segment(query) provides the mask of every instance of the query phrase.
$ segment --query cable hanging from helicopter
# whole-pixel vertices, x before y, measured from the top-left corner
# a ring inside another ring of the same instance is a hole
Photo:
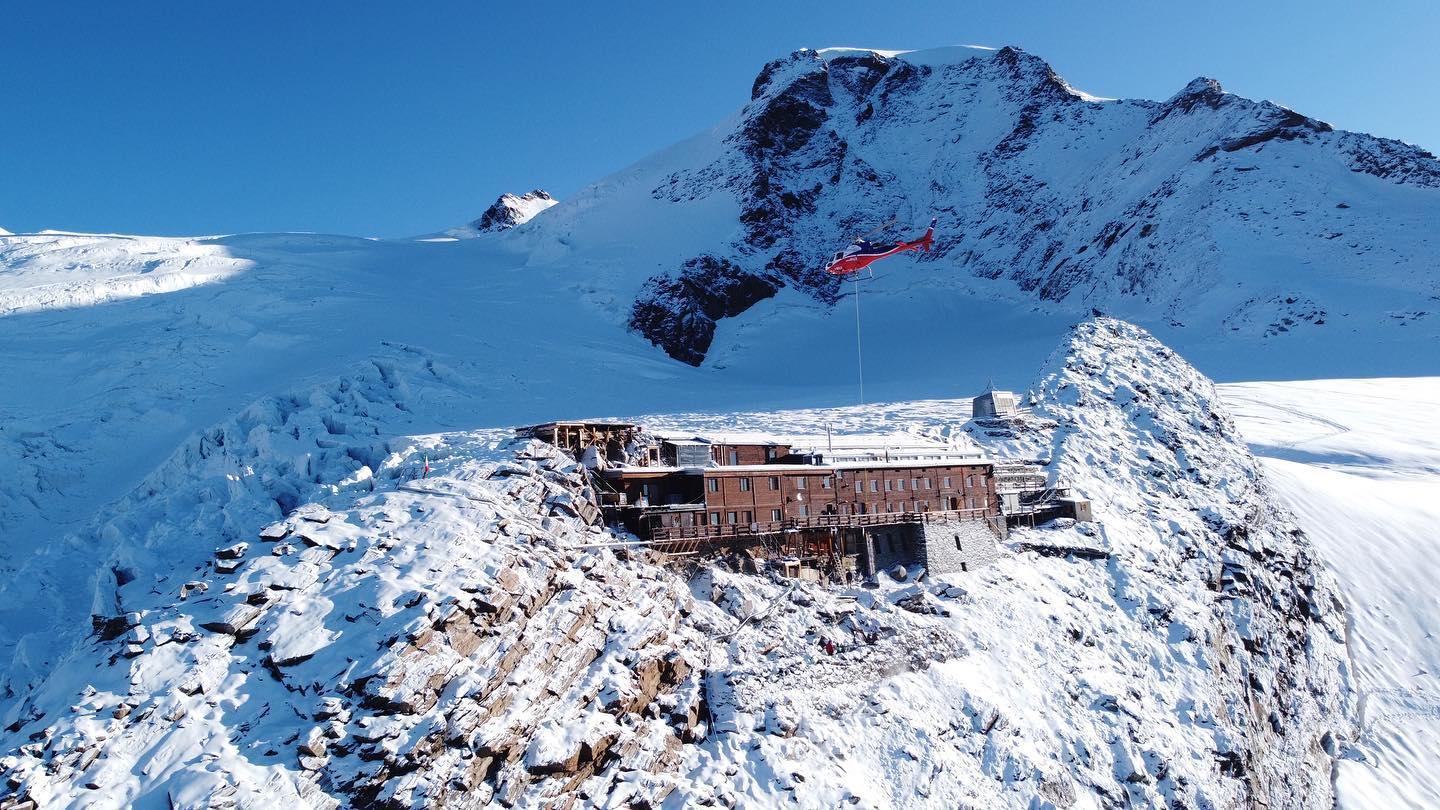
[[[878,244],[868,241],[867,237],[894,224],[895,219],[856,239],[846,250],[835,253],[826,267],[826,273],[840,277],[851,277],[855,283],[855,311],[857,374],[859,390],[859,402],[862,407],[865,403],[863,368],[863,347],[861,331],[859,271],[870,266],[873,262],[908,251],[930,251],[938,218],[933,218],[924,236],[912,241],[898,241],[891,245]]]

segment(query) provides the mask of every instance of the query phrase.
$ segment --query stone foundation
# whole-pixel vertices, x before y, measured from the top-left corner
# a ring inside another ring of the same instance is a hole
[[[915,527],[918,559],[932,575],[974,570],[995,561],[1000,554],[995,532],[986,521],[972,520],[952,520],[941,522],[919,524]]]

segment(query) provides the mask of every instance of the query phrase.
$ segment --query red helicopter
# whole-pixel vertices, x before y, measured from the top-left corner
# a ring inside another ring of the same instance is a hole
[[[861,270],[878,260],[909,251],[930,250],[932,244],[934,231],[938,218],[933,218],[923,237],[912,241],[899,241],[889,245],[867,241],[865,237],[858,238],[843,251],[835,253],[830,262],[825,269],[827,273],[838,276],[848,276]]]

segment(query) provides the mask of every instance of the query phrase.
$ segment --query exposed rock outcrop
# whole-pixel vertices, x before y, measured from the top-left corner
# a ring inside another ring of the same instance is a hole
[[[494,204],[484,212],[480,218],[471,223],[471,227],[481,233],[497,232],[510,229],[525,223],[539,213],[556,204],[556,200],[543,190],[536,189],[518,196],[507,193],[500,196]]]
[[[629,327],[644,335],[674,358],[691,365],[700,365],[713,340],[717,320],[740,314],[759,301],[774,295],[782,284],[778,279],[746,272],[730,261],[710,256],[701,256],[687,262],[676,276],[656,276],[647,281],[633,308]]]

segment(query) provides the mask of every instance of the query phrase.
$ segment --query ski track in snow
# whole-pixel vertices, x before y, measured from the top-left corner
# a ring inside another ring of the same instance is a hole
[[[1440,438],[1433,421],[1440,408],[1440,377],[1232,384],[1220,387],[1253,451],[1261,457],[1275,493],[1311,537],[1326,565],[1335,573],[1351,614],[1350,648],[1359,696],[1358,743],[1340,762],[1337,784],[1341,808],[1374,809],[1435,807],[1440,801],[1440,593],[1440,534]]]

